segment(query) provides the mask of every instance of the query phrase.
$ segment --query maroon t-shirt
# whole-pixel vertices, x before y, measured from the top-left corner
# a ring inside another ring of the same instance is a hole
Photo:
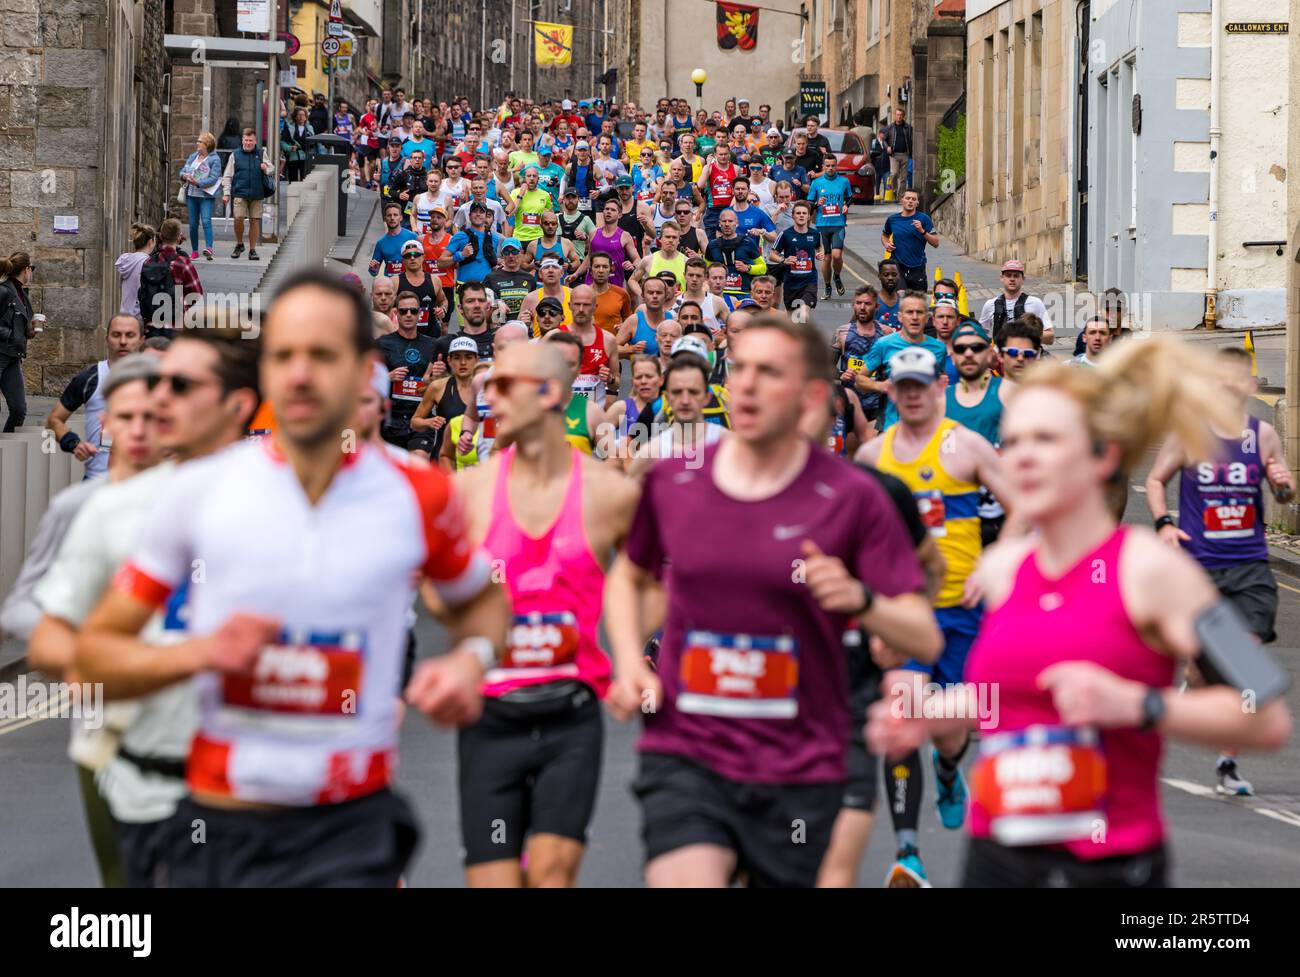
[[[631,561],[665,581],[669,604],[658,664],[665,698],[647,717],[638,750],[684,756],[736,782],[783,784],[833,782],[845,779],[845,750],[849,724],[847,660],[842,640],[848,617],[823,611],[802,579],[802,541],[810,538],[825,553],[839,557],[854,576],[884,596],[924,591],[924,577],[902,521],[881,485],[846,461],[813,449],[802,473],[778,495],[759,501],[737,501],[719,491],[712,478],[716,446],[701,459],[664,459],[650,470],[625,548]]]

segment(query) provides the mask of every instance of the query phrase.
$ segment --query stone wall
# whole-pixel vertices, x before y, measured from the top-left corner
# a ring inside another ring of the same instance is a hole
[[[165,26],[164,0],[146,0],[143,4],[142,35],[138,40],[135,72],[138,176],[136,190],[135,219],[156,226],[166,211],[169,154],[166,136],[166,114],[164,107],[165,78],[170,70],[170,61],[163,49]]]
[[[966,216],[966,184],[964,180],[953,192],[937,199],[929,212],[937,232],[943,240],[964,252],[967,250]]]

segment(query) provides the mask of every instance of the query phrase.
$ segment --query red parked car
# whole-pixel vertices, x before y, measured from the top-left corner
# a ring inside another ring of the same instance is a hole
[[[848,179],[854,190],[854,203],[871,203],[874,198],[875,176],[868,153],[861,140],[856,134],[848,130],[820,127],[819,134],[825,136],[832,152],[837,156],[837,171]]]

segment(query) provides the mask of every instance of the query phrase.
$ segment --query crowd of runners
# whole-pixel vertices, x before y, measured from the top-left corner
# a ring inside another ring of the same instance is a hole
[[[1237,751],[1281,749],[1290,736],[1284,673],[1267,653],[1278,602],[1263,536],[1265,491],[1286,502],[1295,491],[1276,430],[1246,415],[1251,369],[1234,350],[1208,356],[1174,340],[1131,340],[1101,315],[1077,358],[1053,357],[1044,303],[1022,294],[1023,264],[1004,266],[1004,294],[972,317],[957,282],[926,280],[923,251],[938,238],[908,191],[875,287],[855,288],[850,322],[824,334],[809,319],[819,300],[844,292],[841,251],[853,193],[813,120],[789,134],[739,103],[719,120],[666,98],[621,136],[600,103],[396,108],[360,120],[385,151],[361,161],[382,192],[384,229],[369,264],[373,282],[311,270],[283,282],[264,311],[257,340],[213,308],[199,327],[146,336],[130,316],[108,324],[109,357],[73,382],[53,423],[63,450],[107,462],[53,506],[10,604],[27,601],[30,664],[52,675],[101,684],[114,705],[103,729],[76,728],[71,745],[104,882],[142,887],[398,885],[423,832],[419,816],[392,787],[400,727],[409,709],[457,732],[461,846],[467,882],[478,887],[575,885],[598,793],[606,712],[642,726],[635,794],[650,886],[854,886],[882,787],[898,849],[887,886],[929,887],[917,836],[926,766],[932,766],[941,824],[968,834],[966,886],[1163,886],[1170,880],[1158,774],[1166,737],[1220,749],[1217,789],[1249,794]],[[1126,484],[1150,446],[1164,442],[1147,482],[1155,527],[1120,524]],[[446,654],[419,653],[413,623],[423,611],[447,629]],[[83,440],[66,423],[83,404],[96,432]],[[1169,480],[1179,479],[1178,519],[1163,504]]]

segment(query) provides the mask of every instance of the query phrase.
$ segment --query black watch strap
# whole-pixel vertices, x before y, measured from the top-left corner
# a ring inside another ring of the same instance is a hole
[[[1144,696],[1142,704],[1142,722],[1140,727],[1143,731],[1155,728],[1164,716],[1167,709],[1163,689],[1150,687]]]
[[[1158,532],[1166,526],[1175,525],[1175,520],[1170,514],[1166,514],[1155,520],[1154,525],[1154,529]]]
[[[875,595],[874,590],[863,582],[864,601],[863,605],[856,611],[851,616],[859,619],[869,613],[874,605]]]

